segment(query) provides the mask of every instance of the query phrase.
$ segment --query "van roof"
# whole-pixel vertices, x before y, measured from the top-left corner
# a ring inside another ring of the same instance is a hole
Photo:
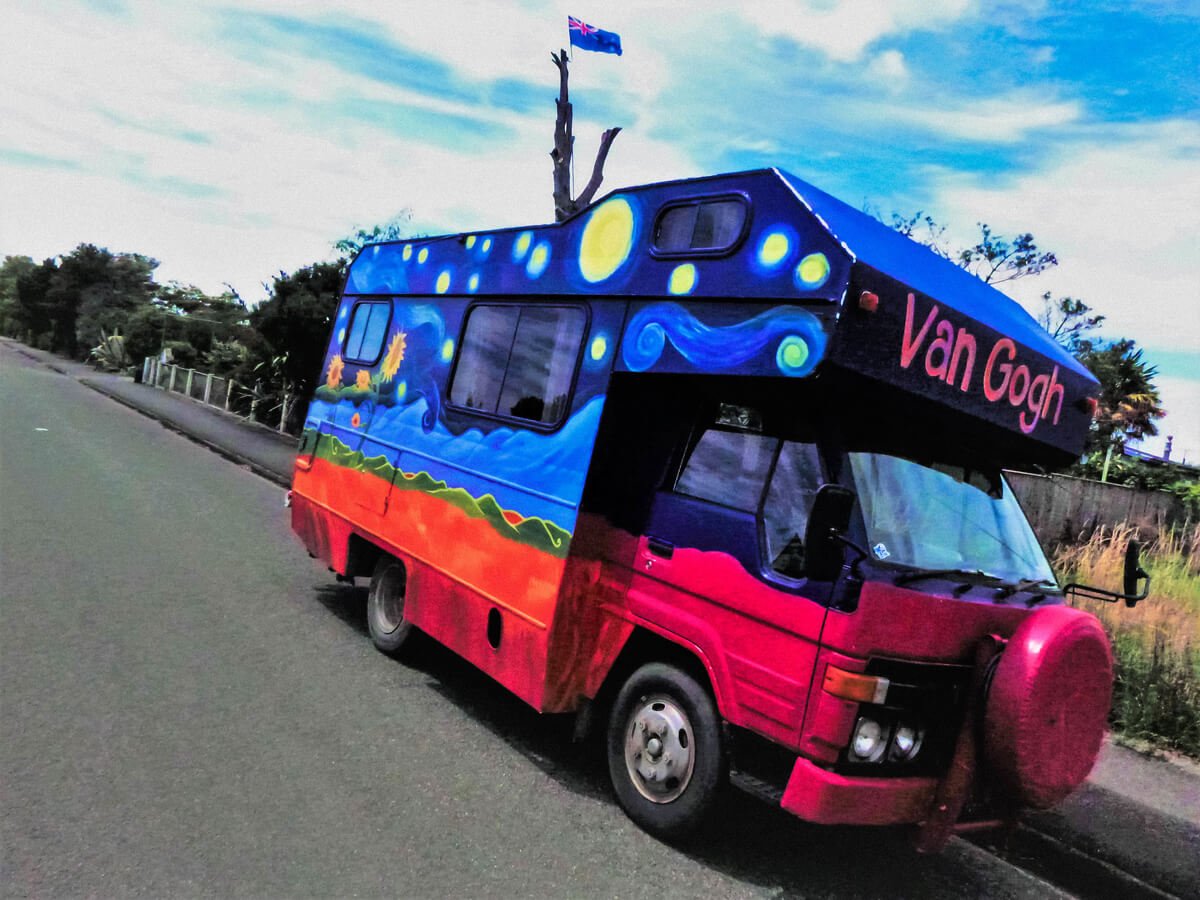
[[[823,361],[954,408],[1069,454],[1077,453],[1089,426],[1097,381],[1015,301],[948,259],[795,176],[774,168],[620,188],[563,222],[366,245],[350,265],[345,288],[346,295],[406,295],[504,299],[581,297],[634,299],[626,330],[638,323],[657,329],[710,333],[715,370],[744,375],[806,375]],[[735,364],[725,342],[739,315],[755,334],[802,328],[808,348],[785,358],[762,352]],[[708,371],[675,351],[633,360],[634,345],[626,339],[617,370],[667,372]]]

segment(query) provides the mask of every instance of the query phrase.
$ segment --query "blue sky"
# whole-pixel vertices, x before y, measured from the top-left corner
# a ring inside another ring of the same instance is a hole
[[[793,2],[568,4],[487,0],[392,3],[243,0],[207,3],[42,0],[39,4],[5,3],[0,62],[0,253],[46,257],[86,241],[161,259],[160,276],[219,291],[226,282],[254,301],[273,274],[329,257],[335,239],[409,210],[414,228],[431,233],[544,222],[552,218],[550,158],[557,75],[548,54],[566,43],[567,13],[622,35],[623,57],[577,52],[571,69],[580,181],[584,180],[602,129],[624,127],[609,157],[604,188],[777,164],[851,203],[885,213],[927,211],[965,242],[983,220],[1001,232],[1031,231],[1062,260],[1057,271],[1005,287],[1034,311],[1044,290],[1082,298],[1108,317],[1106,335],[1135,337],[1158,368],[1176,453],[1200,461],[1200,5],[1193,2],[1059,3],[1034,0],[797,0]]]

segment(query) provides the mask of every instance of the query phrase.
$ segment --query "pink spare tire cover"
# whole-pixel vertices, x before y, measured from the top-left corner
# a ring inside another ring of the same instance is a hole
[[[1040,608],[1021,623],[1002,653],[987,696],[984,726],[984,757],[997,786],[1025,807],[1046,808],[1065,798],[1088,776],[1095,762],[1106,727],[1112,692],[1112,657],[1109,642],[1099,622],[1090,614],[1064,606]]]

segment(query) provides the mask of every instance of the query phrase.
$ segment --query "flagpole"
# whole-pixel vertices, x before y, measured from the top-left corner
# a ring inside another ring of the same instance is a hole
[[[575,198],[575,190],[574,186],[575,180],[575,156],[573,150],[573,127],[572,130],[572,142],[570,160],[570,186],[569,190],[571,199]],[[569,18],[567,56],[569,63],[573,63],[573,43],[571,39],[570,26],[570,18]]]

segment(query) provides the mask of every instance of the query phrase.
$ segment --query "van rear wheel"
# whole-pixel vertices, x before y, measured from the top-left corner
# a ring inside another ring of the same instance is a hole
[[[708,692],[689,675],[673,666],[655,663],[640,667],[622,687],[611,710],[607,740],[609,773],[619,802],[628,815],[646,831],[666,839],[681,839],[696,829],[704,820],[716,800],[725,765],[716,708]]]
[[[407,590],[407,574],[404,564],[394,557],[384,555],[378,561],[371,579],[367,604],[367,618],[369,631],[374,645],[383,652],[397,655],[412,640],[413,626],[405,615],[405,602]]]

